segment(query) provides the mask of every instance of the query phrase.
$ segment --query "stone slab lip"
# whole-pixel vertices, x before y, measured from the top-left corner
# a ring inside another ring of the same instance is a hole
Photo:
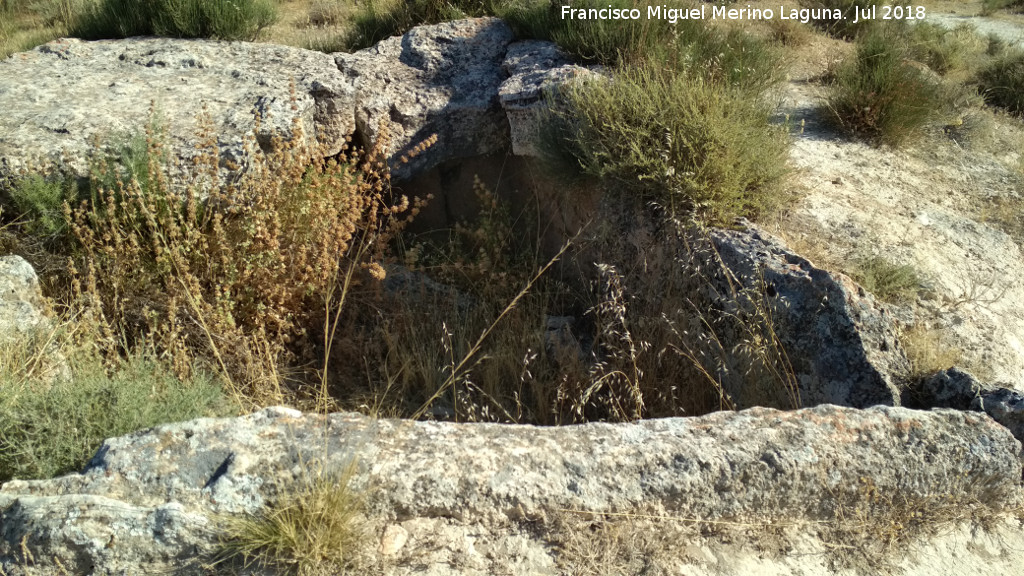
[[[826,518],[868,480],[876,492],[913,500],[947,494],[976,499],[996,508],[1019,504],[1021,477],[1020,442],[984,414],[941,409],[925,412],[890,406],[862,410],[825,405],[791,412],[759,408],[694,417],[611,424],[596,423],[559,427],[376,420],[356,414],[302,414],[287,408],[270,408],[239,418],[205,419],[164,425],[107,441],[82,473],[42,481],[11,481],[0,488],[0,567],[10,567],[23,539],[37,558],[70,558],[76,568],[92,565],[111,572],[185,563],[212,545],[210,514],[254,513],[315,466],[331,471],[355,460],[358,467],[353,486],[369,494],[368,515],[391,523],[439,518],[483,531],[561,511],[624,512],[641,509],[671,516],[705,518]],[[111,539],[125,544],[108,548]]]

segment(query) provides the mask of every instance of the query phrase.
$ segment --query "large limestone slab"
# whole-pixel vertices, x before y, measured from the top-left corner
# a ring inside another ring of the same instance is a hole
[[[712,238],[724,264],[748,286],[763,294],[772,307],[777,334],[789,357],[799,384],[801,404],[807,406],[828,403],[857,407],[877,405],[899,405],[901,401],[900,381],[910,372],[909,363],[898,342],[896,320],[891,309],[876,300],[847,277],[820,269],[788,248],[781,240],[753,226],[744,230],[713,230]]]
[[[1020,444],[1003,428],[983,414],[941,410],[923,413],[889,406],[862,410],[823,406],[790,412],[762,408],[697,417],[550,428],[521,426],[377,420],[353,414],[311,415],[284,408],[272,408],[240,418],[206,419],[162,426],[107,441],[82,473],[46,481],[12,481],[0,488],[0,568],[16,574],[22,542],[42,566],[56,557],[73,572],[91,567],[96,574],[148,573],[168,565],[180,568],[215,545],[214,515],[257,511],[321,464],[334,469],[356,460],[355,487],[369,489],[369,511],[390,549],[407,540],[415,566],[445,550],[465,550],[454,565],[441,558],[425,562],[438,574],[488,574],[501,565],[515,574],[554,574],[559,550],[534,529],[570,509],[576,513],[645,511],[658,517],[781,519],[836,518],[836,508],[857,498],[867,478],[878,495],[896,495],[901,502],[930,501],[937,495],[981,500],[995,509],[1016,505],[1021,476]],[[392,565],[387,574],[406,573]]]
[[[224,160],[244,161],[243,138],[254,133],[254,110],[264,116],[257,135],[260,147],[267,150],[274,136],[291,137],[295,120],[309,139],[315,138],[331,152],[337,152],[354,126],[352,91],[328,55],[302,49],[264,44],[153,38],[133,38],[121,40],[89,42],[62,38],[0,62],[0,181],[30,164],[50,165],[63,159],[74,174],[87,175],[87,160],[97,138],[108,144],[143,133],[150,120],[151,103],[155,107],[159,123],[165,128],[172,158],[189,158],[195,155],[197,116],[205,105]],[[294,103],[290,90],[295,83]]]
[[[514,36],[508,25],[496,18],[478,18],[417,27],[403,36],[386,39],[375,46],[355,53],[335,55],[338,67],[354,83],[358,105],[355,112],[356,124],[364,139],[370,143],[378,141],[381,122],[385,123],[390,133],[389,152],[395,177],[404,178],[433,167],[446,160],[484,155],[507,148],[509,139],[508,123],[498,100],[498,90],[505,77],[502,64],[507,48]],[[437,142],[424,153],[406,163],[401,162],[401,157],[432,136],[437,135]]]

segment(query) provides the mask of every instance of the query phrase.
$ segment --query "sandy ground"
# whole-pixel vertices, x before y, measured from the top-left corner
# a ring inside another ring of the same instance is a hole
[[[810,46],[801,49],[782,95],[782,116],[788,115],[793,130],[792,161],[797,170],[796,186],[803,198],[777,227],[796,249],[826,268],[853,273],[859,259],[875,256],[899,265],[912,265],[923,282],[918,301],[896,310],[908,329],[914,325],[934,330],[937,345],[962,358],[957,362],[987,380],[1008,382],[1019,388],[1024,382],[1024,261],[1020,244],[995,224],[986,208],[994,198],[1021,198],[1021,159],[1024,125],[1019,119],[984,111],[949,120],[950,126],[936,128],[915,147],[903,150],[877,148],[848,139],[825,126],[817,109],[827,90],[817,79],[850,49],[848,44],[817,36]],[[1024,28],[1008,20],[969,18],[998,30],[1008,29],[1008,38],[1024,38]],[[944,15],[955,26],[960,16]]]

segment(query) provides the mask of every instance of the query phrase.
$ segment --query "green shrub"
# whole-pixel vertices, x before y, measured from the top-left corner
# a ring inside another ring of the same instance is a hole
[[[27,50],[67,34],[67,24],[73,16],[74,9],[77,4],[77,0],[11,0],[7,2],[0,2],[0,61],[11,54]]]
[[[274,23],[277,17],[276,4],[271,0],[153,0],[141,3],[131,0],[100,0],[84,7],[74,19],[70,28],[71,35],[85,39],[120,38],[143,35],[152,35],[191,38],[214,38],[228,40],[254,40],[261,30]]]
[[[312,472],[296,486],[284,487],[275,504],[256,514],[227,518],[221,546],[222,563],[240,559],[243,566],[275,567],[300,576],[347,573],[346,569],[356,569],[371,539],[363,515],[364,495],[349,486],[356,469],[353,462],[336,474],[319,471]]]
[[[998,11],[1012,7],[1016,8],[1024,5],[1024,0],[984,0],[982,4],[982,15],[990,15]]]
[[[559,3],[535,2],[512,4],[501,9],[501,16],[507,20],[520,37],[550,40],[567,52],[586,62],[618,67],[658,67],[681,73],[698,74],[732,86],[740,86],[755,91],[761,91],[778,81],[783,73],[782,58],[778,50],[738,29],[725,30],[708,26],[697,20],[680,20],[674,26],[665,20],[649,19],[615,21],[607,20],[562,20]],[[592,6],[622,8],[638,6],[646,13],[646,5],[631,0],[591,1],[571,1],[573,7]]]
[[[945,106],[942,88],[924,72],[907,61],[905,52],[897,38],[890,34],[874,33],[863,38],[859,43],[855,54],[842,63],[837,71],[834,85],[823,110],[827,117],[842,130],[876,143],[897,146],[919,136],[923,128],[938,115]]]
[[[661,20],[566,20],[561,17],[561,4],[535,0],[531,2],[514,3],[503,8],[501,15],[513,28],[519,37],[554,41],[564,50],[586,62],[610,65],[626,63],[639,64],[671,35],[671,25]],[[603,3],[593,0],[574,0],[566,4],[576,8],[591,7],[625,9],[634,6],[633,0],[611,0]]]
[[[23,221],[25,230],[30,234],[47,239],[59,239],[67,230],[63,207],[65,202],[74,205],[81,199],[89,195],[89,185],[68,174],[57,171],[46,175],[31,173],[14,182],[7,194],[12,213]],[[149,177],[150,149],[145,134],[119,136],[109,140],[101,151],[97,150],[90,160],[91,165],[90,176],[92,189],[115,190],[120,182],[138,181],[143,190],[150,188]],[[162,137],[163,129],[154,118],[149,129],[153,137]],[[157,160],[160,164],[167,159],[163,153]]]
[[[105,439],[163,423],[224,414],[229,412],[219,387],[211,379],[201,376],[188,383],[181,382],[159,363],[137,355],[109,372],[95,359],[72,359],[72,379],[48,383],[35,378],[24,379],[18,368],[6,364],[0,374],[0,480],[46,478],[81,469]],[[13,353],[9,349],[2,352],[9,357]]]
[[[763,92],[778,81],[783,70],[780,53],[766,43],[735,29],[724,30],[693,20],[681,20],[674,26],[663,20],[615,21],[563,21],[559,5],[547,1],[505,6],[503,14],[520,36],[551,40],[576,57],[616,68],[616,80],[568,89],[549,124],[545,147],[556,164],[581,170],[585,174],[610,180],[681,210],[695,210],[712,219],[728,219],[739,214],[755,215],[766,209],[770,193],[785,172],[785,138],[768,126],[768,111],[762,100]],[[629,0],[612,1],[615,8],[644,7]],[[606,6],[606,2],[574,2],[573,7]]]
[[[977,79],[980,90],[988,104],[1004,108],[1015,114],[1024,114],[1024,51],[1017,49],[1009,52],[994,61],[978,72]]]
[[[991,32],[987,37],[987,45],[985,53],[989,56],[998,57],[1004,55],[1010,44],[1001,36]]]
[[[45,177],[38,174],[31,174],[15,183],[9,192],[10,200],[13,205],[15,215],[24,221],[27,231],[36,236],[53,237],[60,235],[67,229],[63,214],[63,204],[67,201],[73,201],[79,192],[73,181],[57,176]]]
[[[709,79],[667,73],[659,69],[626,70],[617,74],[613,80],[576,85],[563,93],[564,104],[556,107],[548,146],[559,155],[575,162],[584,174],[619,184],[622,188],[657,200],[677,211],[693,211],[718,222],[726,222],[738,215],[755,216],[768,210],[778,200],[777,188],[786,171],[787,138],[782,130],[769,124],[770,107],[742,90],[723,87]]]
[[[982,40],[976,34],[975,28],[969,24],[962,24],[951,30],[932,22],[921,22],[913,25],[902,25],[903,34],[907,39],[907,44],[910,56],[940,74],[944,74],[965,68],[972,53],[980,53],[984,48]]]
[[[346,50],[356,50],[370,46],[386,38],[403,34],[417,25],[430,24],[472,16],[480,16],[494,14],[497,0],[366,0],[353,18],[352,31],[342,43]]]

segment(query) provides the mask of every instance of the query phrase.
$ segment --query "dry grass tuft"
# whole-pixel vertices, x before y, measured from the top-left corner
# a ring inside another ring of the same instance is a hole
[[[200,138],[196,183],[183,192],[172,189],[159,161],[162,143],[150,134],[148,172],[145,178],[119,179],[109,188],[94,180],[92,200],[64,210],[77,247],[70,265],[74,301],[99,327],[103,346],[113,355],[139,345],[151,348],[185,378],[197,361],[205,361],[225,377],[241,405],[296,401],[324,394],[307,383],[323,382],[326,356],[351,290],[382,275],[381,263],[388,242],[408,221],[398,215],[411,207],[403,198],[396,207],[386,203],[391,185],[381,146],[362,152],[348,148],[332,158],[306,140],[297,122],[290,141],[275,140],[272,153],[251,165],[237,182],[221,184],[216,139],[207,122]],[[257,150],[254,137],[246,143],[250,150]]]
[[[240,562],[246,568],[252,567],[284,569],[299,576],[324,576],[348,573],[359,566],[369,544],[369,534],[363,513],[363,495],[351,488],[350,483],[356,469],[355,463],[351,463],[338,474],[316,471],[278,497],[276,502],[259,513],[227,518],[221,544],[222,557],[218,563]]]
[[[770,31],[770,37],[775,41],[786,47],[796,48],[805,46],[811,43],[814,38],[815,32],[809,25],[798,21],[773,18],[764,22]]]
[[[1020,196],[994,196],[986,201],[981,211],[981,220],[993,224],[1011,236],[1019,245],[1024,246],[1024,199]]]
[[[747,286],[727,273],[708,239],[696,228],[639,214],[629,222],[620,205],[617,216],[573,241],[571,263],[584,254],[596,266],[580,275],[584,280],[553,276],[548,262],[520,256],[532,251],[515,245],[510,227],[495,213],[485,214],[478,228],[464,230],[466,246],[443,254],[436,265],[425,249],[414,251],[423,262],[419,287],[381,305],[374,348],[367,345],[368,365],[379,367],[378,385],[363,402],[369,407],[398,406],[398,413],[447,419],[559,424],[587,421],[630,421],[641,418],[701,414],[716,410],[757,405],[791,407],[800,405],[795,377],[776,332],[774,309],[758,286]],[[432,287],[426,271],[446,283]],[[473,259],[458,256],[468,249]]]
[[[900,341],[911,364],[911,373],[913,378],[921,378],[952,367],[962,362],[962,352],[947,343],[941,330],[926,328],[922,326],[915,326],[902,334]]]
[[[914,543],[925,537],[932,537],[959,525],[989,528],[1012,512],[1006,506],[1016,506],[1017,499],[1004,485],[998,484],[989,478],[977,477],[964,473],[948,480],[947,489],[923,496],[909,497],[901,493],[881,493],[870,477],[862,477],[852,491],[844,496],[836,496],[834,519],[823,526],[820,532],[822,538],[834,544],[841,553],[835,555],[836,568],[857,567],[878,570],[888,567],[886,561],[900,556],[895,552],[904,552]]]

